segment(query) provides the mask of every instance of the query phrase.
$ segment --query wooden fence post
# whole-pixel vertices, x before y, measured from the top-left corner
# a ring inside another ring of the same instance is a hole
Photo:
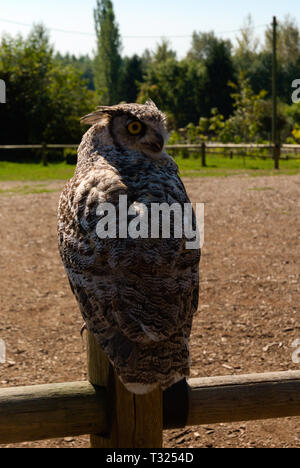
[[[42,148],[42,156],[41,158],[43,166],[48,166],[47,149],[47,145],[43,143]]]
[[[88,377],[91,384],[107,388],[108,403],[107,414],[109,431],[105,436],[91,435],[91,448],[162,448],[163,417],[162,402],[162,391],[158,389],[146,395],[135,395],[127,391],[119,379],[108,359],[97,343],[92,333],[88,332],[87,337],[88,367]]]
[[[274,149],[274,166],[277,171],[280,167],[280,156],[281,152],[280,143],[276,143]]]
[[[202,167],[206,167],[207,166],[206,161],[206,146],[205,142],[202,142],[201,149],[202,166]]]

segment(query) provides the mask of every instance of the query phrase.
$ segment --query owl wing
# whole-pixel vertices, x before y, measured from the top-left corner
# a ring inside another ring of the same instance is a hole
[[[83,316],[89,329],[98,336],[105,347],[105,343],[117,336],[124,336],[131,341],[143,344],[164,341],[177,334],[187,338],[190,334],[193,313],[197,310],[199,281],[198,274],[198,267],[200,256],[200,250],[187,250],[185,245],[186,239],[172,237],[165,239],[100,238],[97,231],[98,223],[103,217],[103,213],[99,212],[99,204],[110,203],[119,208],[119,195],[128,195],[128,203],[144,203],[147,207],[154,201],[190,203],[179,177],[175,178],[173,184],[167,183],[167,189],[161,189],[162,184],[148,182],[143,189],[131,186],[119,177],[114,168],[108,168],[103,172],[90,174],[80,182],[74,180],[63,192],[60,203],[59,214],[60,250],[72,289],[78,301]],[[117,215],[116,222],[116,233],[119,228],[119,219]]]

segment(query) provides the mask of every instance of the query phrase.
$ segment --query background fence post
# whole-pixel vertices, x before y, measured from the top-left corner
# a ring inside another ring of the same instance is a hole
[[[201,150],[202,166],[202,167],[206,167],[207,166],[206,161],[206,146],[205,142],[202,142]]]
[[[48,166],[47,150],[47,146],[44,142],[43,144],[42,149],[42,162],[43,166]]]
[[[275,145],[274,154],[274,166],[277,171],[280,167],[280,158],[281,150],[280,143],[276,143]]]
[[[159,389],[145,395],[135,395],[127,391],[117,376],[107,358],[97,343],[92,333],[88,332],[87,337],[88,367],[88,377],[91,384],[107,388],[108,403],[107,414],[109,431],[105,436],[91,435],[91,448],[162,448],[163,417],[162,404],[162,393]]]

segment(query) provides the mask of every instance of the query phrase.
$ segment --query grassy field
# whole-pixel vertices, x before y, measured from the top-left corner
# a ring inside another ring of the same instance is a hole
[[[176,157],[175,159],[179,167],[181,176],[186,177],[223,177],[235,175],[246,175],[250,176],[271,175],[281,175],[279,174],[292,175],[300,172],[300,161],[293,160],[283,161],[280,162],[281,169],[278,171],[273,170],[273,161],[270,159],[264,160],[256,158],[250,159],[251,158],[234,157],[233,159],[216,156],[208,156],[206,169],[201,167],[201,159],[192,156],[189,158]],[[0,181],[35,181],[58,180],[66,180],[72,177],[74,172],[75,167],[64,163],[50,164],[45,167],[39,164],[0,162]]]
[[[72,177],[74,172],[74,166],[71,166],[64,163],[50,164],[45,167],[40,164],[28,163],[22,163],[0,162],[0,181],[34,181],[57,180],[66,180]]]
[[[235,175],[261,176],[262,175],[281,175],[279,174],[292,175],[300,172],[300,160],[284,160],[280,161],[280,170],[278,171],[274,170],[274,163],[272,159],[268,159],[235,157],[232,159],[226,157],[211,155],[207,155],[207,167],[201,167],[201,159],[193,157],[187,158],[175,158],[180,170],[181,175],[187,177],[223,177]]]

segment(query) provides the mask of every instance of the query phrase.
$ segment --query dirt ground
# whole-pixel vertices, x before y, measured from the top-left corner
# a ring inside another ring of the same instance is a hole
[[[209,178],[184,180],[192,201],[205,203],[205,242],[201,264],[201,286],[199,308],[194,320],[191,342],[192,363],[191,377],[289,370],[299,370],[300,366],[292,363],[293,341],[300,338],[299,301],[300,209],[300,175],[295,176]],[[0,364],[0,388],[15,386],[82,380],[86,379],[86,353],[79,332],[82,320],[71,292],[58,254],[56,236],[56,213],[61,183],[48,183],[49,193],[8,196],[4,191],[0,197],[0,338],[7,343],[7,364]],[[164,436],[164,447],[300,447],[300,417],[287,419],[193,427],[180,431],[165,431]],[[88,447],[88,436],[30,443],[16,444],[13,447]],[[0,183],[0,189],[5,190],[20,183]]]

